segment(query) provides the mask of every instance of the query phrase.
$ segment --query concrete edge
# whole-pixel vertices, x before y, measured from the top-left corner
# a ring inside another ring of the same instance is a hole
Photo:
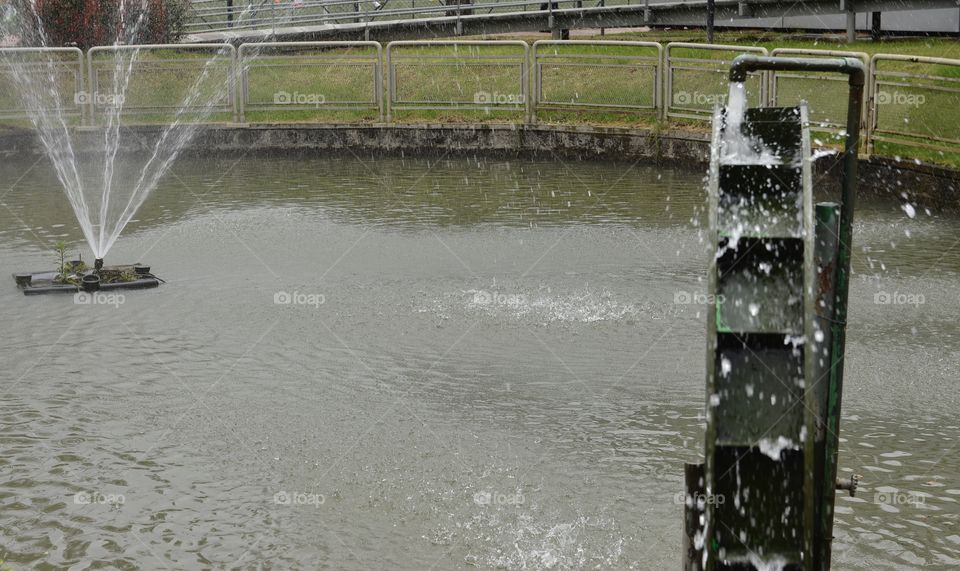
[[[473,154],[512,156],[539,156],[582,160],[645,161],[656,164],[679,164],[703,168],[709,161],[709,133],[682,129],[657,130],[653,129],[575,125],[519,125],[511,123],[367,124],[291,124],[229,124],[204,126],[184,152],[194,156],[238,153],[285,154],[351,153],[400,154],[414,153],[427,156]],[[935,165],[918,164],[913,161],[874,157],[860,161],[860,194],[890,196],[938,209],[960,209],[960,171]],[[42,149],[32,129],[0,130],[0,156],[41,153]],[[163,126],[133,126],[124,129],[136,135],[127,139],[126,150],[147,152],[151,135],[163,130]],[[77,128],[75,132],[77,149],[96,149],[102,142],[100,129]],[[818,178],[836,178],[835,158],[823,158],[817,164]]]

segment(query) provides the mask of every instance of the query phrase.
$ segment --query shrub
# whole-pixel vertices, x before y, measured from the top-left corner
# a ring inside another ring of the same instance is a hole
[[[174,43],[181,37],[190,5],[189,0],[127,0],[124,17],[125,27],[121,29],[120,0],[35,0],[37,15],[42,24],[48,46],[75,45],[83,49],[100,45],[110,45],[118,41],[125,44],[140,43]],[[35,26],[29,0],[18,0],[18,11],[23,18]],[[37,45],[42,42],[36,34],[23,34],[23,44]],[[143,13],[145,20],[133,36],[134,23]]]

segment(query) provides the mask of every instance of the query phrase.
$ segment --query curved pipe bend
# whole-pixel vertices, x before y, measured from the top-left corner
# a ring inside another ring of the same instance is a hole
[[[762,70],[785,71],[814,71],[842,73],[848,75],[850,84],[861,86],[865,84],[865,67],[859,59],[846,57],[842,58],[785,58],[744,54],[735,58],[730,69],[729,76],[731,82],[745,82],[749,72]]]

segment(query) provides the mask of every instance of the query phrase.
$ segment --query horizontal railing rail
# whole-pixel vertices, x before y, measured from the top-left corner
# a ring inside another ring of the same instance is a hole
[[[533,79],[531,111],[531,121],[536,122],[538,111],[563,110],[606,112],[619,112],[626,111],[659,113],[661,102],[661,88],[663,49],[662,44],[654,42],[569,40],[541,40],[532,45],[532,61]]]
[[[428,110],[521,111],[525,122],[529,120],[529,44],[522,41],[402,41],[390,42],[386,47],[386,64],[388,80],[386,114],[389,122],[398,110]],[[428,84],[417,80],[416,70],[426,68],[436,70]]]
[[[0,49],[0,118],[27,118],[25,103],[18,100],[16,81],[11,75],[15,67],[20,73],[52,76],[59,78],[55,83],[58,89],[53,94],[46,92],[40,95],[33,101],[34,109],[43,112],[58,112],[64,117],[78,117],[84,119],[87,95],[85,89],[84,54],[79,48],[41,48],[12,47]]]
[[[733,59],[738,55],[750,53],[767,55],[768,51],[761,47],[711,44],[699,44],[683,42],[671,42],[665,47],[664,60],[665,77],[663,115],[665,119],[682,119],[710,121],[715,105],[724,105],[729,91],[728,72]],[[767,101],[766,88],[766,72],[751,73],[748,83],[758,83],[757,89],[752,89],[756,104],[765,105]],[[720,56],[730,55],[719,59],[675,55],[677,50],[714,53]],[[747,85],[748,93],[752,91]]]
[[[600,116],[602,112],[670,122],[708,119],[716,105],[726,104],[729,65],[740,53],[768,53],[763,47],[622,41],[546,40],[532,43],[505,40],[353,42],[267,42],[242,44],[188,44],[92,47],[86,54],[76,48],[0,48],[0,88],[0,120],[22,120],[38,112],[58,113],[83,125],[95,125],[112,107],[121,110],[125,122],[159,122],[173,114],[182,120],[247,122],[251,114],[287,111],[299,112],[289,117],[319,122],[327,111],[355,111],[345,121],[394,121],[397,112],[438,111],[458,113],[515,113],[514,122],[532,124],[552,113]],[[865,154],[875,154],[877,146],[914,148],[960,155],[960,115],[942,110],[960,108],[960,59],[839,51],[776,48],[772,56],[854,57],[869,63],[863,137]],[[845,86],[818,73],[764,72],[748,77],[750,105],[779,106],[808,101],[815,129],[840,132],[846,110],[834,106]],[[25,104],[16,91],[30,88],[32,81],[45,93]],[[115,73],[131,74],[119,103],[113,79]],[[474,9],[478,4],[460,4],[459,9]],[[45,83],[53,75],[54,91]]]
[[[376,42],[277,42],[241,45],[238,51],[239,83],[239,113],[241,122],[246,122],[247,111],[292,111],[375,110],[380,121],[384,119],[382,71],[382,45]]]
[[[611,7],[630,4],[629,0],[607,0],[603,3],[578,0],[556,0],[549,2],[538,0],[491,0],[472,2],[451,0],[447,2],[435,0],[311,0],[285,1],[263,0],[245,3],[235,2],[233,7],[228,7],[225,0],[200,0],[194,2],[183,31],[189,34],[238,31],[243,30],[288,28],[331,24],[345,21],[364,22],[387,20],[405,20],[428,17],[459,16],[505,12],[523,12],[547,14],[564,8],[584,8],[598,5]]]
[[[769,73],[768,106],[779,106],[794,105],[802,99],[808,103],[810,120],[817,129],[838,133],[846,129],[847,96],[848,82],[847,78],[831,74],[812,72],[793,72],[775,71]],[[852,57],[862,61],[865,69],[869,66],[870,56],[864,52],[791,48],[776,48],[770,52],[770,56],[794,56],[830,58],[841,57]],[[862,111],[861,133],[867,129],[867,111],[869,107],[869,94],[867,92]]]
[[[867,139],[867,153],[873,153],[878,142],[939,151],[956,151],[960,145],[960,113],[942,113],[943,109],[960,110],[960,59],[883,54],[876,54],[871,58],[868,79],[870,90],[870,103]],[[893,69],[883,69],[884,64],[890,65]]]
[[[96,124],[99,115],[111,108],[119,107],[121,115],[151,115],[161,117],[189,111],[231,113],[234,122],[238,120],[236,90],[236,48],[230,44],[152,44],[148,45],[100,46],[89,49],[87,55],[89,86],[89,116],[91,124]],[[117,73],[129,74],[129,85],[119,95],[107,80]],[[213,99],[202,95],[202,89],[213,90]],[[161,89],[156,89],[158,76],[166,78]],[[197,53],[201,56],[175,57],[172,54],[186,54]],[[129,58],[117,57],[124,52],[130,53]],[[217,84],[216,70],[223,74]],[[204,87],[203,82],[212,82],[212,86]]]

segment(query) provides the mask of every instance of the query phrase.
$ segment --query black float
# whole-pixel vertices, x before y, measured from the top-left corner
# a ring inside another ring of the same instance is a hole
[[[63,271],[47,271],[20,273],[14,274],[14,279],[25,295],[32,295],[52,293],[76,293],[80,291],[88,292],[156,288],[164,281],[152,274],[150,267],[140,264],[104,266],[102,259],[96,259],[94,269],[88,269],[82,261],[65,262]]]

